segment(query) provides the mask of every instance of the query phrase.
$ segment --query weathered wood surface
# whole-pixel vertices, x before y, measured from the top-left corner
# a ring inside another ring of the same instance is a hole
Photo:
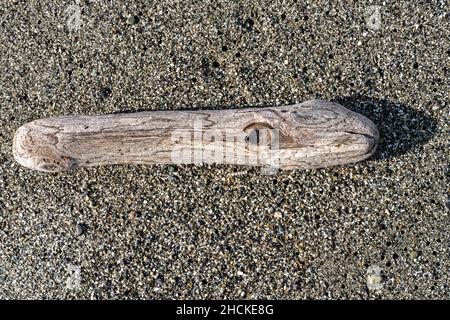
[[[113,164],[158,164],[181,163],[216,163],[250,165],[269,165],[284,169],[309,169],[356,162],[367,158],[373,154],[378,142],[378,130],[370,120],[335,103],[321,100],[312,100],[295,105],[264,108],[182,111],[154,111],[93,116],[74,116],[58,117],[36,120],[20,127],[15,134],[13,146],[13,153],[17,162],[24,166],[32,169],[51,172],[77,168]]]

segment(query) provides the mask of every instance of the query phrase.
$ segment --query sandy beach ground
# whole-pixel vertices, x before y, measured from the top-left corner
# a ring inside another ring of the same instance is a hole
[[[446,1],[314,1],[83,1],[6,1],[0,6],[0,298],[75,299],[193,298],[292,299],[449,299],[449,229],[448,141],[450,37],[449,7]],[[316,170],[278,172],[273,175],[263,175],[259,169],[227,165],[110,166],[51,174],[30,171],[15,163],[11,153],[13,133],[22,124],[43,117],[78,114],[103,114],[123,111],[231,108],[285,105],[316,98],[336,101],[371,118],[380,130],[381,140],[375,156],[361,163]]]

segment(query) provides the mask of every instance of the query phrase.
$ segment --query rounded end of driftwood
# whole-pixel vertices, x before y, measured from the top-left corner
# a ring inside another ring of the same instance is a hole
[[[282,136],[282,156],[280,160],[282,169],[302,169],[319,168],[337,165],[343,165],[364,160],[373,155],[376,150],[379,140],[379,132],[375,124],[363,115],[352,111],[339,104],[323,100],[309,100],[298,105],[299,109],[284,113],[290,115],[291,126],[296,130],[290,130],[289,135]]]
[[[57,149],[57,138],[53,135],[45,131],[44,128],[35,121],[26,124],[17,129],[14,136],[13,143],[13,157],[19,164],[30,169],[48,172],[54,172],[63,171],[71,168],[72,167],[70,159]]]
[[[355,114],[355,118],[358,119],[354,122],[355,127],[354,131],[350,131],[348,132],[362,137],[365,142],[361,151],[361,159],[365,159],[368,158],[374,154],[378,145],[379,141],[379,133],[378,129],[374,123],[369,119],[359,114]]]

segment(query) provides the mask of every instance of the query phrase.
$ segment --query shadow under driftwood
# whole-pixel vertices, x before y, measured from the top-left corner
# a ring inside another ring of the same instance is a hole
[[[380,134],[380,140],[379,145],[372,159],[386,159],[404,154],[415,148],[419,148],[428,141],[436,134],[437,128],[437,122],[431,117],[404,104],[392,102],[382,99],[378,99],[360,95],[345,97],[340,97],[333,100],[351,110],[362,114],[372,120],[378,127]]]

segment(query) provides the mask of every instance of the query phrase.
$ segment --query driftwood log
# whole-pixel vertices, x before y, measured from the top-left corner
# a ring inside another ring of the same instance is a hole
[[[378,142],[378,130],[370,120],[335,103],[321,100],[314,100],[295,105],[277,107],[217,110],[173,111],[154,111],[93,116],[67,116],[35,120],[20,127],[15,134],[13,145],[13,153],[17,162],[26,167],[37,170],[51,172],[77,168],[113,164],[158,164],[181,163],[207,163],[253,165],[257,166],[266,165],[284,169],[310,169],[356,162],[367,158],[373,154]]]

